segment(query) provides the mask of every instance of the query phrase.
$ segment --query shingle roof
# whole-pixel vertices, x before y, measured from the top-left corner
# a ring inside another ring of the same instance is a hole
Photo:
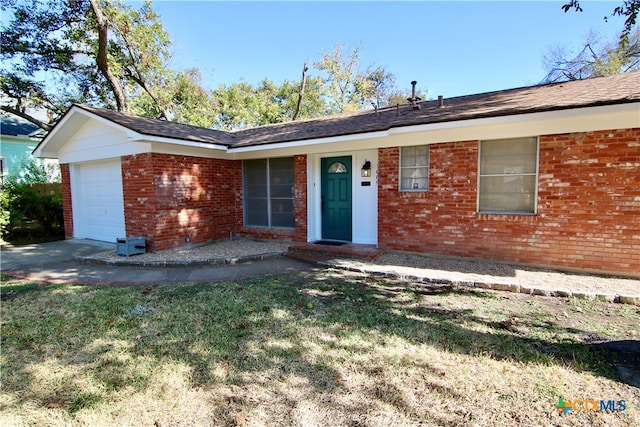
[[[226,132],[152,118],[138,116],[117,111],[92,107],[82,104],[83,105],[76,104],[77,107],[143,135],[206,143],[223,145],[228,146],[232,145],[236,140],[233,134]]]
[[[183,140],[224,145],[231,148],[235,148],[389,130],[392,128],[540,112],[627,103],[640,101],[640,71],[575,81],[532,86],[459,97],[444,98],[444,108],[438,108],[438,101],[425,101],[418,103],[421,109],[417,110],[408,105],[322,118],[268,125],[238,131],[228,132],[208,129],[155,119],[140,117],[113,111],[84,106],[78,107],[144,135],[172,138]]]
[[[41,128],[26,120],[12,114],[2,113],[0,117],[0,132],[2,135],[23,136],[30,136],[36,132],[36,136],[42,136],[37,132],[42,130]]]
[[[640,101],[640,71],[583,80],[542,85],[444,99],[444,108],[438,108],[438,100],[419,102],[420,110],[415,110],[409,105],[401,105],[398,112],[395,107],[375,111],[368,111],[347,116],[338,116],[305,121],[270,125],[235,132],[238,140],[234,147],[255,145],[388,130],[392,128],[407,126],[438,123],[557,110]]]

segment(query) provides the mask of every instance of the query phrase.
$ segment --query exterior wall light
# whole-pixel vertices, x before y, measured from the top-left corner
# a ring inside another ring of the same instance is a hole
[[[361,169],[361,177],[371,177],[371,162],[367,160],[366,160],[364,164]]]

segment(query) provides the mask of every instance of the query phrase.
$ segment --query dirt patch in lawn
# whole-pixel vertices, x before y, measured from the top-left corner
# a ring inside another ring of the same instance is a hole
[[[45,286],[3,278],[2,294],[11,294],[1,303],[3,388],[0,393],[0,420],[1,424],[92,425],[195,425],[406,426],[425,425],[458,426],[565,425],[624,426],[640,424],[640,389],[619,370],[635,362],[629,357],[640,335],[640,311],[637,306],[567,298],[555,298],[386,279],[324,268],[323,270],[225,283],[144,287]],[[578,404],[567,411],[565,403],[597,402],[598,410]]]

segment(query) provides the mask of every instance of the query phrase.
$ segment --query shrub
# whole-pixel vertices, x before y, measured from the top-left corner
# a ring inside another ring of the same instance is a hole
[[[3,233],[3,238],[11,242],[16,241],[22,243],[34,241],[58,239],[64,237],[62,214],[62,199],[60,194],[54,191],[43,194],[39,194],[35,188],[28,184],[20,184],[10,183],[3,188],[0,199],[1,204],[0,221]]]
[[[64,238],[64,233],[62,215],[62,198],[59,189],[47,189],[51,169],[38,160],[33,160],[23,165],[23,173],[19,176],[12,176],[7,180],[0,193],[0,226],[3,239],[15,243],[27,243],[52,240]],[[42,194],[38,193],[39,188]]]

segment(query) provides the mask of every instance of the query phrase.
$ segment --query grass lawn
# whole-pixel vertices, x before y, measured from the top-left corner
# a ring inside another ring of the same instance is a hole
[[[329,269],[236,282],[148,287],[48,286],[3,277],[1,312],[1,359],[0,425],[33,425],[252,426],[256,425],[343,426],[524,426],[623,426],[640,425],[640,390],[617,380],[614,370],[615,356],[591,344],[600,339],[638,339],[640,335],[640,308],[607,302],[555,298],[388,280]],[[564,416],[555,406],[561,396],[566,402],[582,399],[625,401],[626,410],[617,412],[570,411]]]

